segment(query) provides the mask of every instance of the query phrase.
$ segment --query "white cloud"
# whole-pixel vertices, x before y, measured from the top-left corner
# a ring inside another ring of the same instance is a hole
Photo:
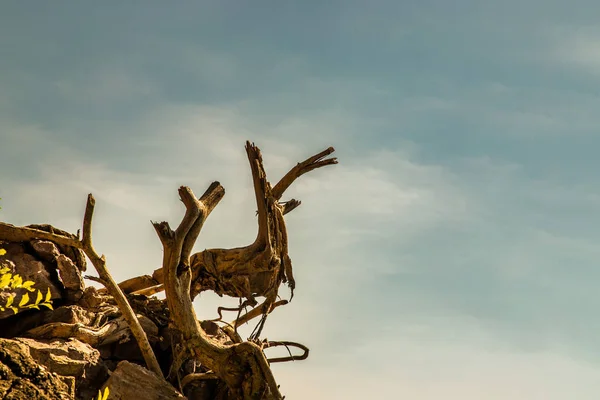
[[[581,71],[596,75],[600,66],[600,33],[597,29],[589,27],[584,29],[571,27],[573,29],[554,32],[555,43],[556,47],[553,53],[554,61],[561,64],[573,67],[579,67]]]

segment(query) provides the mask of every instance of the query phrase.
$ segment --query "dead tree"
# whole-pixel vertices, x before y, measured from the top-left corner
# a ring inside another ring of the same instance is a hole
[[[32,227],[17,227],[0,223],[0,240],[18,242],[41,239],[83,250],[99,273],[97,280],[106,286],[105,293],[112,296],[138,344],[148,368],[162,378],[163,374],[179,391],[194,382],[215,382],[211,394],[221,399],[283,399],[269,366],[270,363],[306,359],[309,349],[300,344],[286,341],[269,342],[259,340],[268,314],[279,306],[287,304],[287,300],[276,301],[280,284],[287,283],[291,290],[290,301],[295,287],[291,261],[288,252],[288,237],[283,216],[300,205],[298,200],[280,201],[284,192],[298,177],[316,168],[337,163],[336,158],[325,158],[335,150],[331,147],[296,165],[273,188],[267,179],[260,150],[253,144],[246,142],[246,150],[251,170],[257,207],[258,231],[255,241],[248,246],[230,249],[208,249],[192,255],[192,249],[205,221],[226,193],[218,182],[213,182],[201,197],[197,198],[189,187],[179,187],[179,196],[185,207],[185,214],[175,230],[166,222],[152,222],[164,249],[162,267],[149,276],[136,277],[117,285],[108,272],[105,259],[96,253],[91,243],[91,228],[94,199],[89,195],[84,219],[82,239],[62,232],[48,232]],[[134,299],[145,298],[161,290],[165,290],[168,327],[168,337],[163,341],[170,344],[168,365],[160,365],[147,336],[148,328],[143,328],[130,303]],[[210,321],[198,321],[191,301],[200,293],[207,290],[239,299],[238,317],[230,323],[223,322],[222,327]],[[68,326],[48,324],[29,330],[29,337],[62,337],[67,332],[76,332],[82,340],[97,344],[103,341],[102,335],[79,325]],[[277,346],[294,347],[302,350],[304,354],[267,359],[263,349]],[[244,341],[237,332],[237,326],[260,316],[260,322],[248,341]],[[253,308],[244,315],[239,314],[248,306]],[[257,306],[257,297],[264,297],[263,303]],[[119,326],[114,321],[111,333]]]

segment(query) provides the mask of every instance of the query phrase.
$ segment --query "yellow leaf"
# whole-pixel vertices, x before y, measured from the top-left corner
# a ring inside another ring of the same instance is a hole
[[[9,296],[5,305],[6,308],[9,308],[13,303],[15,295],[13,294],[9,294]]]
[[[11,311],[15,312],[13,313],[16,314],[18,313],[18,308],[16,307],[7,307],[13,310]]]
[[[19,303],[19,307],[23,307],[25,305],[29,302],[29,297],[28,293],[24,293]]]
[[[40,290],[38,290],[37,297],[35,303],[36,305],[40,303],[43,297],[43,295]]]
[[[34,308],[38,310],[40,310],[39,306],[36,304],[31,304],[26,307],[28,308]]]
[[[107,400],[108,398],[109,393],[109,389],[107,386],[104,391],[104,395],[102,396],[101,400]]]
[[[24,288],[31,292],[35,291],[35,289],[33,287],[35,283],[34,281],[25,281],[22,286],[22,288]]]
[[[10,274],[7,274],[0,276],[0,289],[5,288],[8,286],[12,278],[12,274],[8,273]]]
[[[19,274],[15,275],[14,274],[12,281],[11,286],[13,289],[20,288],[21,286],[23,281]]]
[[[1,256],[6,254],[6,250],[4,249],[0,249],[0,256]]]
[[[51,296],[50,288],[48,286],[47,293],[45,298],[45,302],[50,302]]]
[[[10,270],[10,268],[5,266],[5,267],[0,268],[0,275],[2,275],[8,273]]]
[[[45,306],[51,310],[53,310],[53,308],[51,304],[52,303],[42,303],[39,305]]]

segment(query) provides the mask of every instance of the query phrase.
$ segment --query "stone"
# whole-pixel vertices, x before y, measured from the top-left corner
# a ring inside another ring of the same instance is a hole
[[[5,339],[0,339],[0,398],[7,400],[19,400],[23,399],[32,400],[75,400],[72,388],[66,383],[62,377],[55,373],[51,373],[45,368],[41,366],[32,358],[26,345],[15,340]]]
[[[183,400],[186,398],[166,381],[160,378],[152,372],[142,366],[122,360],[101,389],[102,393],[107,386],[110,392],[109,400],[126,400],[143,398],[145,400],[167,400],[176,399]]]
[[[87,344],[75,339],[66,340],[60,339],[45,340],[25,338],[18,338],[17,341],[28,346],[31,357],[37,362],[58,375],[76,378],[77,385],[76,390],[79,395],[89,387],[98,387],[98,383],[102,382],[106,379],[108,372],[106,367],[101,360],[99,351]],[[94,392],[86,393],[84,397],[92,398]]]

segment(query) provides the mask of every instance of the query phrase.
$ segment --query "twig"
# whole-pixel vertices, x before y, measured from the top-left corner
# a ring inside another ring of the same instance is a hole
[[[261,315],[262,313],[262,307],[258,306],[248,312],[231,323],[231,325],[235,326],[239,326]],[[272,304],[271,308],[269,313],[273,311],[277,307],[288,304],[288,300],[281,300]]]
[[[95,282],[99,283],[105,287],[106,287],[106,282],[103,280],[101,278],[89,275],[85,275],[84,278]]]
[[[159,284],[159,285],[152,286],[147,288],[145,288],[132,292],[131,293],[131,294],[136,295],[143,295],[150,296],[157,293],[161,292],[165,289],[163,284]]]
[[[309,354],[309,348],[299,343],[288,341],[268,341],[263,344],[263,348],[268,348],[280,346],[285,346],[290,352],[288,347],[296,347],[301,349],[305,352],[301,355],[291,355],[291,352],[289,357],[269,358],[268,361],[270,363],[285,362],[290,361],[303,360],[307,358]]]

